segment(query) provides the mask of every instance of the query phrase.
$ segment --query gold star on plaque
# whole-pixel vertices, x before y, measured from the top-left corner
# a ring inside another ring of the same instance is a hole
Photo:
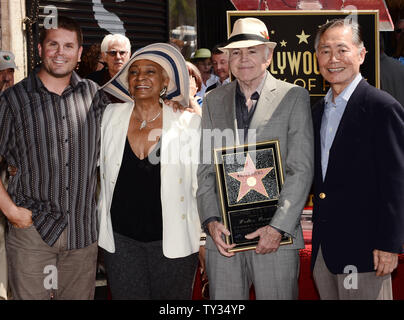
[[[280,43],[281,47],[286,47],[287,43],[285,40],[282,40]]]
[[[271,30],[271,33],[272,35],[275,34],[275,30]]]
[[[311,36],[310,35],[306,35],[304,31],[303,29],[300,35],[296,35],[299,39],[299,44],[303,42],[307,43],[308,44],[307,38]]]

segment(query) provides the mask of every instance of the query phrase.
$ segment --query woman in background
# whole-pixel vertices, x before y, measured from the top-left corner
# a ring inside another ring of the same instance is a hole
[[[201,74],[197,67],[193,64],[192,63],[187,61],[186,64],[188,71],[190,79],[190,106],[189,111],[191,112],[195,112],[201,116],[201,109],[203,101],[203,99],[199,96],[195,94],[199,91],[200,91],[202,84],[202,79]]]
[[[79,63],[79,68],[77,71],[80,76],[80,77],[85,78],[90,74],[94,72],[99,71],[104,68],[105,64],[102,58],[100,46],[100,44],[92,44],[89,49],[82,54],[81,60]]]

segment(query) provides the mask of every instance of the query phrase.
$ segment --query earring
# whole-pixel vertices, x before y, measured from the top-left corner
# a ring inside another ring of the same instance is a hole
[[[167,91],[167,87],[164,87],[160,92],[159,96],[161,97],[159,98],[163,98],[165,95]]]
[[[165,95],[167,91],[167,87],[164,87],[160,92],[159,97],[160,95],[159,102],[161,104],[163,104],[164,101],[163,101],[165,97]]]

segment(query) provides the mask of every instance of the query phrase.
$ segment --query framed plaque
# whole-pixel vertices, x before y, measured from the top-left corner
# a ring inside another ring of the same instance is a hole
[[[226,244],[237,244],[231,251],[239,251],[255,249],[259,239],[246,239],[245,235],[251,233],[264,226],[269,225],[272,218],[278,207],[278,203],[284,179],[283,175],[279,144],[278,139],[254,144],[243,145],[227,148],[218,148],[214,150],[217,180],[221,206],[223,224],[230,232],[230,236],[226,236]],[[282,236],[281,245],[292,243],[292,237]]]

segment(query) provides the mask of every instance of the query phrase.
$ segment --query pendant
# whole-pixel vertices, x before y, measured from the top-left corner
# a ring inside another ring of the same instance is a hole
[[[147,123],[146,120],[143,120],[140,126],[139,130],[142,130],[145,126],[146,128]]]

